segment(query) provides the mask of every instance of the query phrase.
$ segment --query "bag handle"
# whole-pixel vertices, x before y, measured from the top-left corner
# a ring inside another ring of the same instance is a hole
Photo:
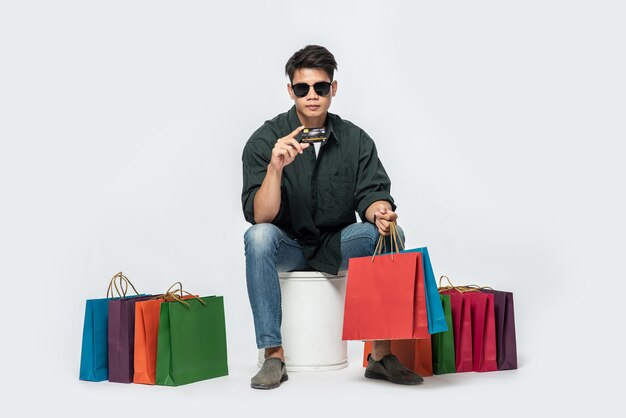
[[[392,236],[396,246],[397,251],[395,252],[401,252],[399,251],[404,250],[404,244],[400,238],[397,228],[397,224],[394,220],[391,224]],[[398,243],[399,241],[400,245]]]
[[[460,292],[480,291],[483,290],[493,290],[493,288],[486,286],[481,286],[473,284],[458,286],[453,285],[449,278],[443,274],[440,278],[438,290],[441,291],[452,290],[456,290]],[[448,286],[442,286],[442,280],[445,278],[448,283]]]
[[[158,300],[169,301],[173,300],[173,296],[177,296],[176,295],[177,292],[181,294],[182,296],[182,283],[179,281],[177,281],[168,288],[165,292],[166,293],[156,295],[151,298],[150,300]],[[179,287],[179,289],[172,291],[172,288],[176,286],[177,284]]]
[[[494,290],[492,287],[488,286],[481,286],[473,284],[468,284],[470,285],[465,285],[466,288],[469,288],[474,289],[479,291],[484,290]]]
[[[122,272],[117,272],[112,278],[109,283],[106,296],[108,299],[110,294],[110,297],[115,297],[113,290],[114,288],[119,298],[127,297],[126,296],[129,284],[131,286],[136,295],[140,295],[132,283]],[[118,286],[118,281],[120,282],[119,287]]]
[[[449,278],[443,274],[439,280],[438,292],[444,291],[455,290],[461,293],[479,291],[483,289],[488,289],[488,287],[480,287],[476,285],[469,285],[457,286],[453,285]],[[442,286],[442,282],[444,277],[448,283],[448,286]]]
[[[180,293],[182,297],[183,287],[182,282],[178,281],[174,283],[166,290],[165,295],[169,295],[169,294],[178,292],[179,293]],[[179,288],[179,289],[172,292],[172,288],[176,286],[177,284]]]
[[[175,301],[180,303],[190,309],[190,307],[189,303],[185,301],[182,297],[174,293],[171,293],[164,296],[164,300],[168,302]],[[191,296],[196,299],[202,304],[206,307],[206,302],[200,298],[200,297],[189,292],[183,290],[183,293],[185,293]]]
[[[183,284],[179,281],[177,281],[168,288],[164,294],[157,297],[154,299],[162,299],[167,302],[175,301],[184,304],[188,309],[190,306],[183,298],[185,294],[189,295],[196,299],[201,303],[206,306],[206,302],[198,296],[191,293],[183,289]],[[178,285],[178,289],[172,291],[172,288]]]
[[[391,244],[390,253],[393,260],[394,250],[395,248],[395,253],[398,253],[405,248],[399,236],[397,228],[397,224],[394,220],[389,223],[390,229],[390,246]],[[386,253],[386,243],[385,236],[380,234],[372,257],[372,263],[376,255],[381,255],[382,253]],[[400,245],[403,247],[400,250]]]

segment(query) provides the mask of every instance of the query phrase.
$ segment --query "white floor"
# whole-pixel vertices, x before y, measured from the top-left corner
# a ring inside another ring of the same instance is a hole
[[[350,366],[342,370],[327,372],[290,372],[288,381],[275,390],[267,391],[252,390],[249,386],[249,379],[256,371],[256,349],[243,353],[229,353],[229,376],[178,387],[165,387],[103,382],[97,383],[78,381],[77,364],[56,364],[41,372],[42,376],[4,376],[11,397],[6,399],[19,408],[21,417],[33,413],[63,412],[65,416],[103,417],[128,416],[145,416],[208,417],[235,416],[239,417],[348,415],[353,416],[399,416],[510,417],[553,414],[614,412],[609,415],[615,417],[617,398],[610,395],[610,391],[617,392],[616,386],[609,386],[606,377],[597,378],[586,369],[548,367],[549,359],[529,361],[523,353],[520,357],[520,369],[513,371],[482,373],[466,373],[427,377],[423,385],[407,387],[364,378],[361,363],[362,343],[349,342]]]

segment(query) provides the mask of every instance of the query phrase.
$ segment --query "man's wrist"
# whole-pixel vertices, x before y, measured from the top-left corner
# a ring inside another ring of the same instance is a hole
[[[282,169],[278,169],[271,163],[269,163],[267,169],[267,174],[271,176],[276,176],[280,177],[282,174]]]

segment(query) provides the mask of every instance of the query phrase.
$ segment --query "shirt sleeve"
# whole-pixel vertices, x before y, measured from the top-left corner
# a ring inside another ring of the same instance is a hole
[[[243,179],[242,200],[242,207],[246,221],[254,225],[256,223],[254,219],[254,199],[265,178],[271,158],[272,149],[270,144],[276,141],[266,141],[262,136],[258,137],[253,136],[248,142],[244,148],[242,156]],[[283,185],[281,183],[281,201],[279,211],[271,223],[279,225],[288,221],[289,217],[285,206]]]
[[[391,182],[378,156],[374,142],[364,131],[361,136],[357,177],[355,195],[357,210],[360,217],[363,222],[368,222],[365,215],[367,208],[373,203],[380,200],[388,201],[395,212],[396,206],[390,192],[391,186]]]
[[[260,140],[250,139],[244,148],[242,156],[243,179],[242,200],[242,206],[245,219],[252,224],[255,224],[254,217],[254,198],[264,179],[270,162],[271,150],[267,146],[264,141]]]

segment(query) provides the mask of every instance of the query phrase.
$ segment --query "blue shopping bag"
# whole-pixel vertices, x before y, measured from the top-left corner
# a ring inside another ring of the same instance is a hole
[[[81,354],[80,371],[79,376],[80,380],[95,381],[101,381],[108,380],[108,302],[111,298],[90,299],[86,301]]]
[[[422,253],[422,258],[424,266],[424,278],[426,294],[426,301],[429,333],[432,334],[449,331],[448,329],[442,304],[441,303],[437,285],[427,248],[426,246],[421,248],[411,249],[400,251],[403,252],[418,252]]]

